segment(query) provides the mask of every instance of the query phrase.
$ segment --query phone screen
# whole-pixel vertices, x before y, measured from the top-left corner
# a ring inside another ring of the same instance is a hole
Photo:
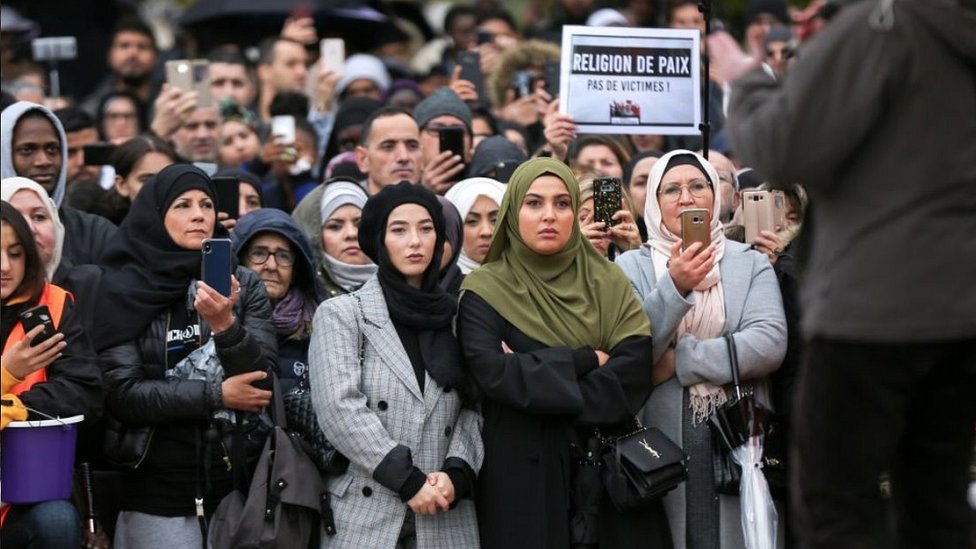
[[[216,239],[205,239],[201,248],[202,256],[202,266],[201,271],[203,282],[225,297],[231,297],[231,260],[232,248],[230,239],[214,238]]]

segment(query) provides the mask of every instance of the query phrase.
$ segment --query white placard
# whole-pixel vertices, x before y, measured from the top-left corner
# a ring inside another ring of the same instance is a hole
[[[560,112],[571,114],[581,133],[687,135],[700,134],[701,106],[699,31],[693,30],[642,28],[563,26],[560,90]]]

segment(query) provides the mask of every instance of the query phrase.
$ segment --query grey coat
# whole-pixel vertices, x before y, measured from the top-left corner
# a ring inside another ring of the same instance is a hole
[[[461,458],[477,473],[484,458],[480,413],[462,407],[457,391],[446,392],[428,376],[422,393],[407,354],[392,323],[380,285],[375,275],[359,291],[324,301],[318,309],[313,322],[313,336],[309,352],[312,399],[324,435],[351,461],[346,474],[328,479],[327,488],[332,495],[337,532],[333,538],[323,534],[322,547],[394,547],[408,508],[396,492],[374,480],[374,473],[387,456],[400,445],[411,448],[414,465],[426,473],[440,471],[446,457]],[[418,548],[477,548],[479,539],[474,505],[471,500],[462,500],[450,511],[433,516],[421,515],[416,516],[416,538]],[[360,362],[360,339],[365,337],[365,358]]]
[[[752,380],[758,400],[770,406],[764,378],[779,367],[786,353],[787,329],[779,287],[771,265],[766,257],[738,242],[726,241],[724,256],[720,263],[726,310],[726,331],[734,334],[742,380]],[[640,415],[644,425],[657,427],[682,446],[682,438],[683,398],[687,387],[706,380],[719,385],[731,384],[731,369],[726,343],[722,337],[702,341],[686,333],[675,343],[676,376],[655,388]],[[666,350],[681,320],[694,304],[694,296],[682,297],[667,272],[657,278],[648,246],[623,254],[616,261],[631,281],[651,324],[654,343],[653,362],[657,362]],[[743,547],[738,497],[721,496],[720,525],[721,547]],[[686,493],[683,485],[667,495],[664,501],[676,549],[685,548]],[[700,460],[706,456],[691,456]]]

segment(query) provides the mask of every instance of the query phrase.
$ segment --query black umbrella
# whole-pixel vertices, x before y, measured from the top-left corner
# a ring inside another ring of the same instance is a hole
[[[763,443],[769,411],[758,404],[752,394],[743,394],[740,382],[740,375],[734,339],[731,334],[725,334],[732,371],[734,394],[709,417],[709,426],[725,446],[732,461],[741,468],[740,489],[741,521],[746,547],[750,549],[773,549],[776,545],[778,515],[769,492],[768,484],[761,470]]]
[[[331,36],[344,38],[347,43],[347,51],[368,50],[384,43],[406,40],[408,36],[397,27],[389,16],[360,0],[199,0],[188,8],[179,19],[180,24],[198,37],[204,50],[220,44],[233,43],[243,46],[255,45],[265,38],[279,34],[286,19],[294,16],[313,17],[320,36]]]

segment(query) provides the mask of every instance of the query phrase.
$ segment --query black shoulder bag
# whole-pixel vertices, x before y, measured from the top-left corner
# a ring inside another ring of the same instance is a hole
[[[622,512],[657,500],[676,487],[687,478],[687,455],[659,429],[643,427],[635,416],[634,421],[635,430],[621,436],[607,438],[601,437],[604,443],[602,455],[603,467],[602,477],[605,489],[617,510]]]

